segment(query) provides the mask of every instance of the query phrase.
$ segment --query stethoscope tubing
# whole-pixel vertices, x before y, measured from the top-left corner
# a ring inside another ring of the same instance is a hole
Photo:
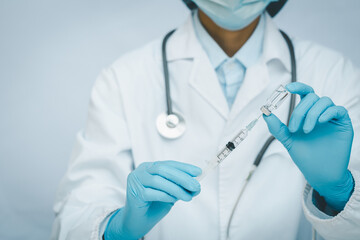
[[[246,189],[251,178],[253,174],[256,170],[258,166],[259,166],[264,155],[267,150],[271,144],[275,139],[273,136],[270,136],[265,143],[259,152],[253,163],[253,165],[237,198],[230,216],[227,227],[227,240],[229,237],[231,223],[232,221],[239,202]],[[296,82],[297,80],[297,71],[295,54],[294,47],[291,40],[286,33],[281,30],[280,31],[281,33],[286,42],[289,49],[291,64],[291,82]],[[287,121],[287,125],[289,125],[291,115],[295,107],[296,96],[293,93],[291,96],[289,109]]]
[[[167,54],[166,47],[168,40],[170,37],[175,31],[175,29],[166,34],[166,35],[163,40],[162,45],[162,52],[163,68],[165,84],[166,106],[167,104],[167,114],[169,115],[173,114],[172,107],[172,103],[170,89],[169,72],[168,67]]]
[[[251,169],[239,194],[232,211],[228,222],[227,229],[227,239],[229,238],[230,228],[233,217],[239,202],[246,189],[247,186],[250,180],[257,168],[260,164],[263,157],[265,153],[271,144],[274,140],[276,139],[272,136],[267,139],[254,161]],[[167,53],[166,48],[168,40],[175,31],[175,29],[166,34],[163,40],[162,45],[162,55],[164,76],[166,101],[167,109],[167,114],[169,115],[173,114],[172,103],[171,95],[170,90],[169,71],[168,66]],[[280,30],[280,32],[285,40],[289,49],[291,64],[291,82],[297,82],[297,71],[295,54],[294,47],[291,40],[286,33]],[[293,111],[295,107],[296,96],[292,94],[291,96],[288,117],[287,121],[287,125],[289,124],[290,118]]]

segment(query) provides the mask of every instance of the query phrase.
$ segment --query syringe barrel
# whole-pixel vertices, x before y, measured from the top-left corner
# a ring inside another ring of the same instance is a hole
[[[285,87],[281,85],[273,92],[273,93],[267,101],[266,104],[261,107],[261,111],[266,115],[269,116],[272,112],[272,111],[276,109],[285,101],[287,97],[291,95],[291,93],[287,91]]]
[[[233,145],[234,143],[235,148],[246,138],[248,134],[248,130],[246,129],[242,129],[232,140]]]
[[[254,127],[260,116],[251,122],[250,122],[245,129],[243,129],[229,142],[226,145],[216,156],[212,161],[211,161],[204,167],[201,175],[195,178],[200,182],[210,171],[218,166],[221,162],[227,158],[230,154],[247,136],[249,131]],[[266,104],[261,107],[261,111],[268,116],[272,113],[272,111],[276,109],[285,101],[287,97],[292,94],[286,90],[284,86],[280,85],[272,94],[267,100]]]

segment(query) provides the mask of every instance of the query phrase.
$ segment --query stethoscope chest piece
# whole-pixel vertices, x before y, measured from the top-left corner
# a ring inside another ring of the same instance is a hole
[[[169,115],[166,113],[161,113],[157,118],[156,122],[156,126],[159,133],[162,137],[169,139],[176,139],[180,137],[184,134],[186,128],[185,126],[185,122],[184,118],[180,115],[176,113],[173,113]]]

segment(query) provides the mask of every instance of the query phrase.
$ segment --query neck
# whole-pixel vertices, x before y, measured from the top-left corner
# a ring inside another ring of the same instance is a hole
[[[235,31],[230,31],[222,28],[215,24],[204,12],[199,9],[199,17],[200,21],[209,34],[217,43],[229,57],[232,57],[245,43],[250,37],[254,31],[259,21],[260,16],[256,19],[249,25],[243,29]]]

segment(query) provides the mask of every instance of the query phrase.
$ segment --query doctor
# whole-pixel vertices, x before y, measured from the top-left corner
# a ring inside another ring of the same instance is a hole
[[[158,115],[166,110],[161,45],[160,39],[122,57],[100,75],[92,91],[88,121],[84,129],[78,135],[68,170],[60,185],[55,206],[56,217],[51,239],[164,239],[168,240],[199,239],[213,240],[222,239],[309,239],[312,229],[316,236],[326,239],[360,239],[360,144],[358,134],[360,130],[360,71],[340,54],[309,42],[294,39],[298,83],[291,83],[291,63],[288,46],[269,15],[278,12],[285,1],[257,0],[194,0],[187,3],[193,10],[188,20],[168,39],[167,53],[173,109],[184,117],[187,129],[180,138],[169,140],[158,134],[155,124]],[[298,103],[291,116],[289,127],[282,123],[287,121],[289,101],[268,117],[264,116],[245,141],[214,171],[209,174],[200,184],[195,178],[206,164],[237,131],[259,114],[259,108],[275,88],[281,84],[298,97]],[[258,152],[271,134],[277,139],[268,148],[239,202],[237,198]],[[233,219],[229,221],[234,209]]]

